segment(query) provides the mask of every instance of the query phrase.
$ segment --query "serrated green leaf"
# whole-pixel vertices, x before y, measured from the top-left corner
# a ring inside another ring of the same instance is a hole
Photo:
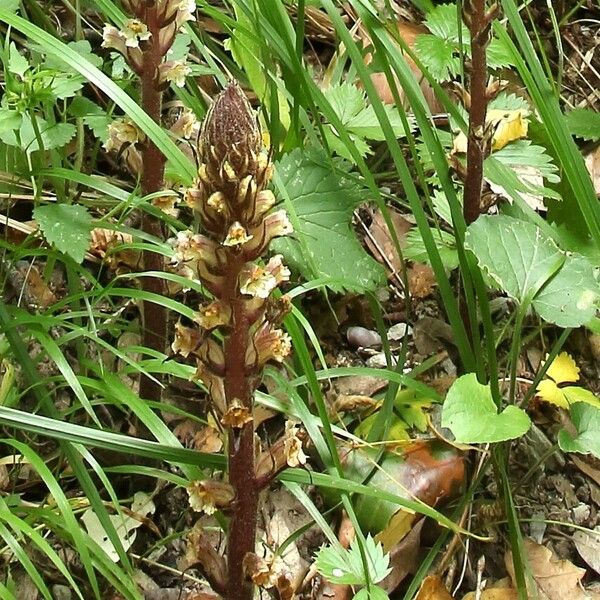
[[[512,142],[501,149],[492,153],[495,158],[507,166],[513,169],[530,167],[534,169],[543,177],[550,182],[556,183],[560,181],[558,173],[558,168],[553,164],[552,159],[547,153],[545,148],[534,144],[529,140],[522,139]]]
[[[35,116],[36,124],[41,136],[44,149],[47,150],[58,148],[63,146],[70,141],[75,134],[76,130],[74,125],[67,123],[57,123],[53,125],[49,125],[43,118]],[[35,131],[30,115],[25,114],[22,118],[21,126],[19,129],[19,139],[13,130],[6,131],[0,134],[0,139],[5,143],[12,146],[17,146],[27,152],[37,151],[39,146]]]
[[[329,546],[331,547],[321,547],[315,557],[314,566],[320,574],[328,580],[334,583],[353,585],[358,585],[364,583],[364,576],[361,571],[358,574],[353,572],[347,561],[347,556],[348,552],[342,548]]]
[[[425,66],[436,80],[443,81],[450,79],[458,74],[460,70],[460,59],[456,54],[456,48],[454,43],[431,34],[422,34],[417,36],[415,43],[415,51]]]
[[[595,141],[600,140],[600,113],[592,110],[583,108],[573,110],[567,113],[565,117],[569,131],[573,135],[581,138],[585,140]]]
[[[83,118],[83,122],[90,128],[96,137],[102,141],[106,140],[108,133],[108,126],[112,119],[106,113],[102,108],[92,101],[82,96],[76,96],[69,105],[69,115]]]
[[[469,38],[469,32],[466,26],[460,17],[456,4],[443,4],[437,6],[432,10],[428,12],[424,24],[432,34],[442,39],[452,41],[458,43],[460,38],[459,33],[459,24],[462,29],[462,38],[465,43]]]
[[[373,107],[368,106],[344,123],[347,130],[351,133],[363,138],[378,141],[385,141],[385,136],[380,123]],[[406,132],[400,116],[395,108],[390,106],[385,106],[384,109],[388,119],[396,137],[400,138],[406,136]],[[414,129],[414,120],[409,116],[409,125],[412,132]]]
[[[326,97],[335,113],[344,125],[349,121],[366,107],[366,98],[365,93],[354,85],[349,83],[343,83],[341,84],[333,85],[325,91]]]
[[[371,586],[371,588],[363,587],[354,595],[353,600],[388,600],[389,596],[385,590],[378,586]]]
[[[600,459],[600,409],[585,403],[579,402],[570,406],[571,418],[577,431],[577,436],[573,437],[569,432],[564,429],[559,432],[558,438],[558,442],[561,449],[566,452],[573,452],[585,454],[593,454],[596,458]]]
[[[18,50],[14,42],[11,42],[9,49],[9,58],[8,67],[11,73],[19,76],[23,77],[24,73],[30,68],[29,62],[27,60]]]
[[[499,414],[492,397],[489,385],[482,385],[477,381],[477,377],[473,372],[459,378],[454,382],[447,394],[442,410],[442,426],[449,428],[459,443],[493,443],[518,438],[527,432],[531,425],[530,419],[522,409],[509,405]]]
[[[356,537],[352,542],[348,550],[338,547],[322,547],[316,555],[315,564],[316,569],[328,580],[334,583],[352,585],[364,585],[366,581],[362,554],[359,541]],[[369,578],[372,582],[376,583],[384,579],[391,570],[389,566],[389,555],[384,553],[382,544],[375,542],[370,534],[365,538],[364,551],[369,572]]]
[[[504,42],[494,37],[491,41],[487,49],[487,61],[489,69],[498,69],[514,65],[514,61],[512,57],[512,51]]]
[[[592,266],[584,257],[565,254],[533,224],[503,215],[493,216],[484,215],[468,227],[464,245],[473,252],[479,264],[498,286],[516,300],[521,303],[543,283],[549,279],[539,293],[533,298],[532,305],[543,319],[562,327],[577,327],[588,322],[595,315],[595,303],[600,292]],[[557,273],[555,266],[562,260],[562,264]]]
[[[292,236],[275,240],[273,247],[275,251],[284,254],[289,264],[298,271],[308,280],[322,278],[331,279],[330,288],[335,291],[350,290],[355,291],[374,290],[385,281],[384,269],[367,254],[358,241],[351,227],[352,210],[366,198],[365,189],[346,175],[348,165],[338,160],[334,162],[322,149],[310,151],[296,150],[282,158],[277,167],[286,196],[290,199],[292,205],[290,213],[297,216],[297,222],[292,221],[296,230]]]
[[[33,215],[46,239],[49,243],[54,244],[57,249],[73,258],[76,262],[81,263],[89,246],[91,235],[91,218],[86,208],[80,205],[70,205],[53,203],[37,207],[34,211]]]
[[[488,106],[488,109],[493,110],[491,109],[510,111],[521,110],[529,112],[531,111],[531,107],[528,101],[524,98],[513,93],[502,92],[495,98],[491,100]]]

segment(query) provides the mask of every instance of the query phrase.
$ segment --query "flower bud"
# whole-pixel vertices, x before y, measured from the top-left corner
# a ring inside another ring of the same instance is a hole
[[[213,176],[218,170],[221,179],[230,180],[236,179],[240,180],[247,175],[254,173],[257,159],[262,147],[262,139],[254,112],[239,85],[234,81],[228,85],[222,93],[214,100],[205,117],[200,134],[198,148],[201,161],[209,166]]]

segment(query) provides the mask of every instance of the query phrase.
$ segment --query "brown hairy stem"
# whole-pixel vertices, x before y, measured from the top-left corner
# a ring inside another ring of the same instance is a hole
[[[259,491],[255,475],[254,434],[254,422],[250,421],[240,429],[230,428],[228,440],[229,468],[229,481],[235,492],[235,499],[231,508],[232,516],[229,527],[227,556],[228,570],[228,600],[251,600],[253,596],[253,583],[244,577],[243,561],[246,554],[254,552],[255,548],[258,495]],[[230,263],[225,285],[225,297],[231,303],[233,328],[224,345],[225,365],[224,391],[229,405],[236,399],[252,412],[254,387],[246,372],[246,349],[248,345],[250,322],[246,313],[244,303],[238,290],[239,273],[244,263],[241,259]]]
[[[487,66],[486,51],[489,41],[490,24],[493,17],[492,13],[486,12],[486,0],[466,0],[464,11],[464,17],[471,35],[471,61],[469,91],[470,102],[469,111],[469,121],[467,155],[467,169],[464,193],[464,215],[467,225],[476,220],[480,213],[480,205],[483,177],[483,162],[488,152],[485,134],[485,122],[488,102],[487,89]]]
[[[143,71],[140,76],[141,80],[141,105],[146,112],[157,124],[161,123],[161,113],[162,93],[159,89],[156,80],[158,67],[162,60],[162,56],[159,42],[160,24],[156,3],[147,3],[145,17],[145,22],[151,35],[143,54]],[[142,305],[143,321],[143,345],[153,350],[163,353],[165,349],[165,343],[167,331],[167,313],[166,308],[148,300],[144,300]],[[163,190],[165,158],[153,142],[147,139],[142,152],[143,169],[141,179],[141,191],[144,196]],[[160,401],[161,393],[161,384],[146,375],[141,374],[139,396],[147,400]],[[163,238],[162,222],[157,217],[144,212],[142,218],[142,231],[159,239]],[[164,267],[163,255],[147,250],[143,250],[143,265],[145,271],[162,271]],[[161,295],[165,293],[164,281],[157,277],[143,277],[142,281],[143,291]]]

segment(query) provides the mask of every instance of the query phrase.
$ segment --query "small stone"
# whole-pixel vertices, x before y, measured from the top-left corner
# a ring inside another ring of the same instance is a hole
[[[353,326],[348,328],[346,335],[348,342],[351,346],[368,348],[379,347],[381,346],[382,342],[380,335],[376,332],[359,326]]]
[[[371,368],[386,368],[387,366],[386,357],[384,353],[378,353],[368,358],[370,359],[366,360],[366,365]],[[391,361],[393,367],[397,364],[397,358],[393,355]]]
[[[391,341],[402,341],[407,333],[409,336],[412,332],[412,328],[405,323],[397,323],[388,330],[388,339]]]
[[[66,586],[58,584],[52,585],[53,598],[56,600],[71,600],[72,596],[70,588]]]
[[[600,362],[600,334],[592,334],[589,338],[589,342],[592,354],[596,362]]]

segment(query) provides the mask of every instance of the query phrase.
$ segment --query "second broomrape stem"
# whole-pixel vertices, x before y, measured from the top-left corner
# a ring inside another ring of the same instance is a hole
[[[142,106],[148,115],[157,123],[161,123],[161,104],[162,94],[156,83],[156,74],[162,59],[159,43],[160,26],[156,4],[146,7],[146,24],[151,35],[148,45],[143,56],[143,72],[141,76],[141,94]],[[147,300],[143,300],[143,345],[164,354],[167,329],[167,313],[164,307]],[[144,196],[163,190],[165,159],[161,152],[151,140],[147,140],[142,152],[143,170],[141,180],[141,191]],[[142,373],[140,384],[140,396],[147,400],[160,401],[161,385]],[[142,230],[158,239],[164,238],[160,219],[144,211],[142,218]],[[162,255],[144,249],[143,256],[144,270],[157,272],[164,270],[164,261]],[[146,277],[141,279],[144,291],[163,296],[165,290],[163,281],[157,277]]]

